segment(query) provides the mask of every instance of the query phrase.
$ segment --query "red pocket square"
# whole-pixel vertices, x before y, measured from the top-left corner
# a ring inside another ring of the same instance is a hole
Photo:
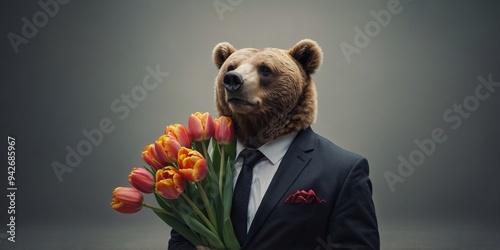
[[[297,192],[291,195],[287,198],[285,199],[285,203],[301,203],[305,204],[320,203],[326,203],[326,200],[322,199],[321,199],[316,195],[314,191],[310,189],[309,191],[301,190],[302,191],[297,190]]]

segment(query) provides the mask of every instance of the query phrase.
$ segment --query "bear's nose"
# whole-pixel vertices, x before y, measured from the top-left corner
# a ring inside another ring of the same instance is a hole
[[[242,75],[238,73],[233,71],[230,71],[226,73],[223,80],[225,88],[230,92],[238,90],[243,84],[243,80],[244,82]]]

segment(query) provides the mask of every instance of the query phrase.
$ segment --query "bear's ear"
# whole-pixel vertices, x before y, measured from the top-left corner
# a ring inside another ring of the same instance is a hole
[[[230,55],[236,51],[236,50],[230,43],[226,42],[222,42],[222,43],[217,44],[213,50],[212,57],[215,64],[218,69],[220,69],[223,64]]]
[[[295,45],[289,50],[289,54],[296,60],[297,60],[304,70],[308,75],[313,74],[319,67],[322,61],[322,56],[323,54],[321,49],[318,44],[314,41],[309,39],[304,39],[299,42]]]

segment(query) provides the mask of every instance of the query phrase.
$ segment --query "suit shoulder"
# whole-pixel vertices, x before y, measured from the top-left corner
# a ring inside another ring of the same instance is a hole
[[[358,154],[343,148],[335,144],[329,140],[319,135],[317,135],[315,154],[320,159],[316,159],[315,163],[320,163],[317,165],[321,165],[322,173],[329,176],[332,176],[332,180],[335,179],[335,183],[339,183],[339,188],[344,185],[349,177],[354,178],[359,178],[369,175],[369,167],[368,160],[364,157]]]
[[[363,156],[343,148],[330,141],[330,140],[316,133],[309,127],[298,134],[292,144],[296,145],[301,150],[309,154],[313,157],[315,163],[321,166],[333,166],[337,169],[343,169],[348,171],[356,164],[366,160]]]
[[[321,152],[327,153],[332,157],[346,161],[353,162],[353,163],[360,160],[364,158],[364,157],[358,154],[343,148],[334,143],[328,139],[320,135],[316,134],[317,139],[316,150],[318,150]]]

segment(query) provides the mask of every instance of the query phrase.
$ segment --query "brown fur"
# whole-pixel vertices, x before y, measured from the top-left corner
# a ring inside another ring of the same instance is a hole
[[[315,73],[322,61],[322,51],[316,42],[307,39],[301,41],[288,50],[283,50],[274,48],[256,49],[250,48],[237,50],[229,43],[220,43],[213,50],[213,60],[219,71],[215,81],[215,99],[219,115],[231,117],[235,125],[236,137],[247,147],[258,147],[281,136],[306,128],[312,124],[316,118],[317,106],[315,86],[310,74]],[[226,73],[233,70],[241,74],[244,79],[244,83],[238,91],[230,93],[224,87],[223,79]]]

